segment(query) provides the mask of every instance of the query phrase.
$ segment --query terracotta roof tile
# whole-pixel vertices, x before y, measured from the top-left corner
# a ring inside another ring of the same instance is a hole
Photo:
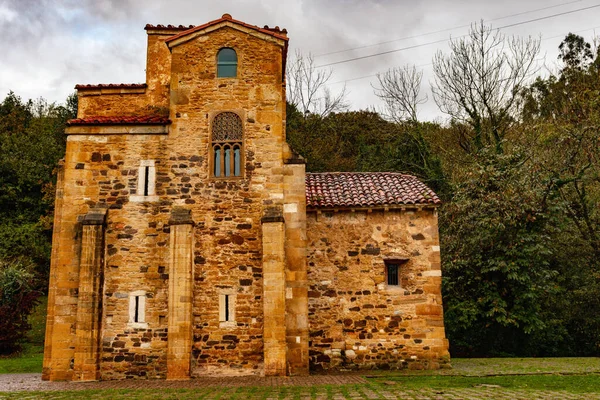
[[[224,15],[220,18],[201,25],[196,26],[184,31],[169,38],[164,42],[168,43],[179,38],[187,35],[201,30],[220,23],[226,21],[230,21],[237,24],[266,34],[272,36],[276,37],[283,40],[288,41],[287,35],[287,30],[278,28],[280,27],[270,28],[266,25],[264,29],[257,26],[248,24],[242,21],[236,20],[232,18],[230,14],[222,14]]]
[[[195,25],[186,25],[188,26],[182,25],[170,25],[172,24],[167,25],[157,24],[159,25],[146,24],[145,29],[144,27],[145,30],[158,29],[179,30],[186,30],[191,29],[195,27]]]
[[[154,125],[164,125],[172,123],[167,117],[157,116],[99,116],[97,117],[91,117],[72,119],[67,122],[67,125],[71,126],[76,125],[129,125],[135,124]]]
[[[74,88],[80,90],[91,89],[114,88],[145,88],[148,86],[144,83],[134,84],[126,84],[122,83],[120,84],[116,84],[110,83],[112,84],[77,84]]]
[[[319,208],[338,207],[372,207],[390,205],[440,204],[442,202],[433,191],[415,177],[398,173],[378,172],[339,172],[335,173],[306,173],[306,195],[307,207]]]

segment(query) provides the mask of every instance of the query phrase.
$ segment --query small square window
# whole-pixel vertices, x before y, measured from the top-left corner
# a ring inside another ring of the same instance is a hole
[[[399,286],[400,284],[400,280],[399,276],[400,270],[400,264],[396,262],[392,262],[388,263],[386,261],[386,275],[387,285],[394,286]]]

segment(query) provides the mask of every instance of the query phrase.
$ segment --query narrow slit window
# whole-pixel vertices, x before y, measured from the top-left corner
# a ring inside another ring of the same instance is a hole
[[[146,312],[145,308],[146,302],[146,292],[142,290],[129,293],[129,324],[134,324],[135,327],[146,327],[147,325],[145,318]]]
[[[135,309],[134,318],[134,322],[140,322],[139,319],[139,310],[140,300],[140,296],[135,296]]]
[[[144,196],[148,196],[149,194],[149,187],[148,189],[149,183],[149,171],[150,167],[149,166],[145,166],[144,181]]]
[[[219,321],[222,326],[235,326],[235,306],[236,294],[219,294]]]
[[[134,201],[149,201],[151,196],[155,196],[155,183],[156,177],[155,160],[141,160],[138,169],[137,188]]]

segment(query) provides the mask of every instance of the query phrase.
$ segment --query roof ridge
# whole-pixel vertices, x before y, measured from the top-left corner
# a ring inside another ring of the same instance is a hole
[[[386,175],[405,176],[409,177],[418,178],[416,176],[411,174],[399,172],[387,171],[336,171],[332,172],[306,172],[307,175],[323,175],[328,174],[332,175],[351,174],[355,175],[359,174],[380,175]]]
[[[227,14],[223,14],[221,18],[210,21],[204,24],[193,27],[177,34],[172,36],[165,40],[165,44],[190,34],[201,30],[217,24],[222,22],[229,21],[258,31],[274,37],[278,38],[287,42],[289,40],[287,36],[286,37],[287,31],[286,29],[279,29],[279,27],[271,28],[267,27],[261,28],[258,26],[249,24],[239,20],[233,19],[231,15],[226,13]]]

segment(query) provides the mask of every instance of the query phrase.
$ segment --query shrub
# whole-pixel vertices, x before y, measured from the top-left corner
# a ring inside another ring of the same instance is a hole
[[[29,329],[28,317],[31,313],[38,302],[38,297],[42,294],[35,289],[36,285],[36,278],[33,272],[34,268],[33,264],[22,259],[6,260],[0,259],[0,353],[7,354],[20,350],[22,340]]]

